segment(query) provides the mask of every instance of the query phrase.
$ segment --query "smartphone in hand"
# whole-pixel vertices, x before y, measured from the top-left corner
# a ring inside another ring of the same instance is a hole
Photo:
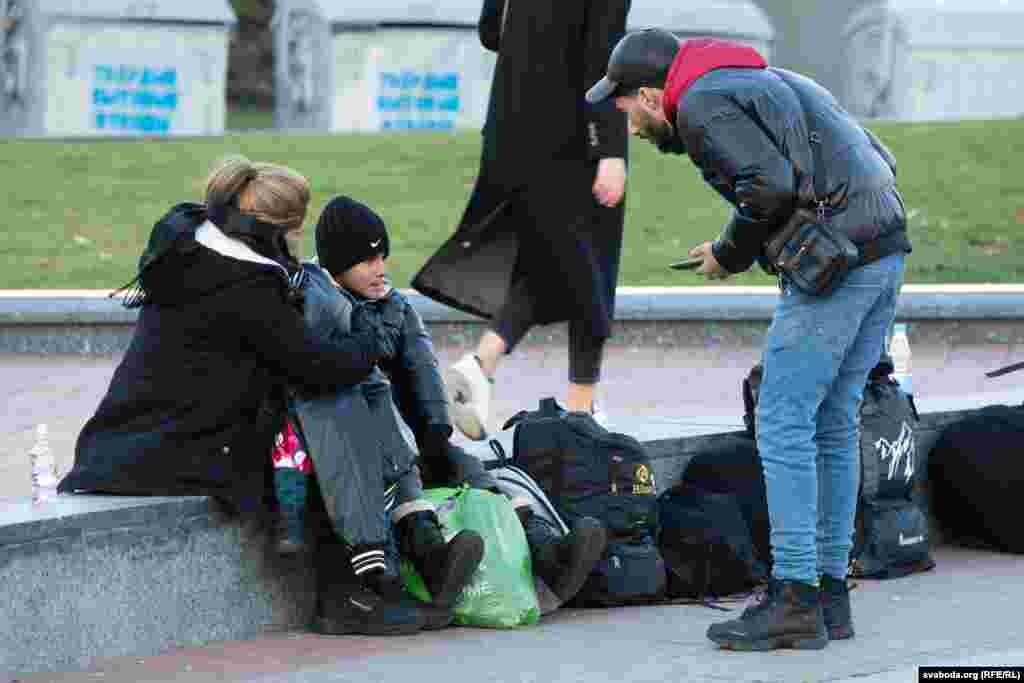
[[[691,258],[670,264],[669,268],[676,270],[693,270],[700,267],[703,263],[704,260],[701,256],[696,258]]]

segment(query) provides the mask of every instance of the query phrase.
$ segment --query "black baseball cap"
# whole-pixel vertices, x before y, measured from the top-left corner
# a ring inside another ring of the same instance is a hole
[[[614,48],[610,56],[606,75],[587,92],[586,99],[589,103],[597,103],[610,98],[627,94],[641,87],[663,87],[668,75],[669,70],[679,50],[680,42],[676,35],[662,29],[647,29],[628,34],[622,38]]]

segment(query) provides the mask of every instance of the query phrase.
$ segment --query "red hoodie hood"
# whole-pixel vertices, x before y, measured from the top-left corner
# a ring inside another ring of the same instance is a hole
[[[726,40],[707,38],[684,40],[674,60],[667,76],[663,100],[663,108],[666,118],[671,122],[675,121],[678,102],[692,84],[703,75],[719,68],[766,68],[767,64],[763,57],[753,48]]]

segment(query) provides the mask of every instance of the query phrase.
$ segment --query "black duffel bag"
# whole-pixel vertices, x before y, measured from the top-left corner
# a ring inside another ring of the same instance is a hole
[[[931,486],[930,508],[945,535],[958,542],[984,545],[1005,552],[1024,553],[1024,528],[1018,516],[1024,491],[1024,406],[991,405],[968,413],[962,419],[946,426],[928,458],[928,476]]]

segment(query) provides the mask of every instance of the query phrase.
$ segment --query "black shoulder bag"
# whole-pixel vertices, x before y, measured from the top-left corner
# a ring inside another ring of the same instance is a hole
[[[820,208],[816,213],[804,208],[797,208],[782,229],[772,236],[765,247],[765,252],[774,271],[803,293],[816,296],[827,296],[843,281],[847,273],[858,265],[859,253],[852,241],[844,235],[830,228],[824,209]]]
[[[860,251],[849,238],[829,225],[828,213],[840,207],[845,200],[845,190],[824,197],[818,190],[817,171],[822,161],[821,155],[822,141],[820,133],[813,129],[808,119],[807,124],[814,165],[809,182],[801,182],[798,205],[786,223],[768,239],[764,248],[770,270],[805,294],[816,296],[827,296],[842,282],[849,271],[860,265]]]

